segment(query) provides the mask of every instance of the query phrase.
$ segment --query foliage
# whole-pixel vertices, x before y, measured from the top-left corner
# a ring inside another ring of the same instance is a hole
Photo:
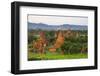
[[[82,31],[74,30],[74,31],[72,30],[73,33],[77,33],[79,34],[78,36],[74,35],[70,37],[66,37],[65,35],[65,39],[63,45],[59,48],[56,49],[56,54],[50,53],[48,49],[49,48],[53,46],[56,40],[55,34],[57,31],[42,31],[45,32],[45,35],[46,39],[48,42],[47,46],[44,48],[45,52],[45,54],[43,58],[46,59],[59,59],[68,58],[66,59],[75,58],[83,58],[81,57],[85,58],[87,57],[88,41],[87,31]],[[28,44],[29,58],[30,59],[38,58],[41,59],[40,57],[42,57],[37,53],[39,52],[35,53],[32,51],[35,50],[32,45],[34,41],[35,42],[39,37],[39,32],[40,32],[43,30],[32,30],[34,31],[29,31],[28,34]],[[82,56],[81,54],[83,50],[85,52]],[[61,52],[64,51],[64,55],[61,55]],[[31,52],[29,51],[30,49],[31,51]],[[65,30],[64,32],[66,32]]]

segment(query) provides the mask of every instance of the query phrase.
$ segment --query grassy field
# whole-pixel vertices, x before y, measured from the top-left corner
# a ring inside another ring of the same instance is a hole
[[[29,52],[28,55],[28,59],[29,61],[34,60],[51,60],[64,59],[77,59],[88,58],[88,55],[86,54],[79,54],[81,53],[77,54],[69,54],[63,55],[55,53],[47,53],[42,55],[33,53],[31,52]]]

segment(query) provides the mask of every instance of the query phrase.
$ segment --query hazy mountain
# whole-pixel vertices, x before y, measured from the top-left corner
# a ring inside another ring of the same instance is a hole
[[[29,23],[28,21],[28,29],[30,30],[34,30],[32,29],[37,30],[39,29],[44,30],[56,30],[60,28],[62,29],[60,30],[65,30],[69,29],[74,30],[87,30],[88,28],[85,24],[84,26],[78,25],[67,24],[59,25],[50,25],[42,23]]]

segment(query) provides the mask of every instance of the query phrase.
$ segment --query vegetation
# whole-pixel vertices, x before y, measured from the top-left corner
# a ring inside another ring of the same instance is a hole
[[[83,59],[81,58],[87,58],[87,54],[79,54],[81,53],[75,54],[68,54],[62,55],[58,53],[54,54],[55,53],[47,53],[42,55],[38,54],[36,54],[29,52],[28,55],[28,59],[29,61],[36,60],[53,60],[57,59],[55,60],[62,59],[81,59],[79,58]]]
[[[61,31],[63,30],[57,31],[51,31],[35,30],[30,30],[32,31],[28,31],[28,60],[47,60],[62,59],[74,59],[87,58],[88,56],[88,49],[87,51],[88,47],[87,47],[88,45],[88,41],[87,30],[81,31],[75,30],[71,30]]]

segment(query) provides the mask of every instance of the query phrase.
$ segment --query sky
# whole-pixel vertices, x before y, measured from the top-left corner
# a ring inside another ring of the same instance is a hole
[[[87,26],[88,24],[88,17],[74,16],[57,16],[53,15],[55,16],[51,15],[28,15],[28,22],[35,23],[42,23],[50,25],[57,25],[68,24],[79,25],[83,26],[81,25],[85,26],[83,25]]]

